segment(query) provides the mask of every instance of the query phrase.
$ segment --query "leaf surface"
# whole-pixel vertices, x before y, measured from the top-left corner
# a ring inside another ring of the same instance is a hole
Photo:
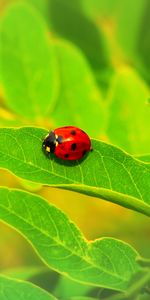
[[[133,55],[137,54],[138,42],[139,41],[141,42],[140,38],[141,32],[141,28],[143,24],[144,10],[145,12],[146,6],[146,0],[138,0],[135,5],[135,1],[126,0],[122,1],[122,5],[119,5],[121,3],[118,1],[118,10],[119,12],[117,18],[117,34],[119,42],[123,48],[123,51]],[[130,25],[132,21],[132,26],[130,26]]]
[[[52,113],[52,117],[57,127],[73,124],[83,129],[88,131],[90,135],[94,134],[98,136],[103,133],[104,123],[104,110],[101,95],[99,91],[95,82],[94,77],[90,68],[86,60],[81,52],[75,47],[69,43],[60,40],[55,43],[55,48],[59,64],[60,83],[60,90],[58,99],[54,109]],[[92,119],[95,122],[91,122]]]
[[[122,68],[116,75],[110,91],[111,96],[109,110],[109,120],[108,122],[107,133],[110,140],[111,141],[120,147],[133,154],[144,154],[150,152],[150,145],[149,141],[150,131],[149,121],[150,117],[150,106],[147,101],[149,94],[149,90],[145,84],[142,80],[134,70],[129,68]]]
[[[47,269],[43,267],[38,267],[32,266],[34,267],[28,266],[30,267],[15,268],[3,270],[3,275],[16,279],[23,280],[28,280],[28,279],[37,275],[44,272]]]
[[[0,275],[0,299],[3,300],[28,300],[38,300],[36,299],[45,300],[57,300],[57,299],[45,291],[38,287],[28,282],[17,280],[7,277]]]
[[[113,146],[97,140],[92,140],[92,144],[94,151],[89,153],[83,160],[73,162],[60,160],[53,155],[49,158],[45,156],[42,150],[42,140],[47,133],[46,130],[37,128],[25,127],[20,129],[2,128],[0,130],[0,137],[1,141],[0,148],[0,167],[8,169],[16,175],[22,178],[43,184],[64,188],[83,193],[104,199],[138,211],[150,216],[150,164],[142,162],[133,158],[132,156]]]
[[[94,69],[96,71],[100,69],[101,70],[110,66],[109,61],[109,56],[108,51],[104,37],[102,33],[98,28],[94,22],[84,14],[84,12],[81,7],[80,1],[74,0],[76,1],[60,0],[51,0],[48,7],[49,13],[50,26],[56,34],[72,42],[79,47],[88,59],[91,65]]]
[[[150,163],[150,154],[144,154],[146,155],[142,154],[144,155],[137,155],[136,158],[146,163]]]
[[[79,230],[68,218],[64,213],[54,206],[48,203],[41,197],[25,192],[17,190],[5,188],[0,188],[0,217],[3,221],[12,226],[28,239],[43,261],[50,267],[61,273],[68,276],[73,279],[89,285],[100,286],[118,290],[125,290],[132,275],[138,271],[138,263],[136,262],[137,252],[128,245],[120,241],[110,238],[102,238],[90,243],[86,241]]]
[[[53,47],[51,43],[47,26],[34,9],[26,4],[16,4],[9,7],[6,11],[1,23],[0,33],[1,51],[1,67],[2,87],[4,91],[4,97],[8,107],[24,118],[33,120],[37,120],[45,116],[53,104],[54,104],[57,91],[57,65]]]

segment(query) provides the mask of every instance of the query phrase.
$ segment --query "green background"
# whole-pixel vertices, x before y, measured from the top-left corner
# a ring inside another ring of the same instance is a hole
[[[150,223],[148,217],[149,213],[150,185],[149,175],[150,151],[150,20],[150,4],[148,0],[70,0],[27,0],[23,2],[15,0],[0,0],[0,112],[1,158],[0,185],[20,189],[43,197],[60,209],[77,225],[88,241],[103,237],[112,237],[128,243],[137,250],[142,257],[150,257]],[[47,269],[41,275],[39,270],[45,267],[32,247],[19,233],[4,223],[0,223],[0,263],[1,271],[9,275],[8,269],[16,270],[17,278],[26,279],[32,277],[32,281],[50,292],[56,297],[61,297],[66,300],[70,297],[83,296],[107,298],[107,291],[82,285]],[[88,133],[95,149],[82,164],[63,167],[55,161],[51,164],[43,155],[39,147],[42,140],[48,130],[65,125],[72,125],[80,127]],[[27,161],[33,164],[37,162],[39,169],[37,176],[31,176],[29,171],[30,165],[24,166],[24,154]],[[20,160],[22,165],[16,163],[15,158],[9,161],[10,154]],[[116,194],[111,195],[111,186],[115,192],[123,194],[117,198]],[[18,132],[15,128],[23,126],[30,127]],[[57,173],[58,177],[53,180],[51,168]],[[82,175],[84,180],[84,188],[80,186]],[[149,299],[145,296],[140,296],[139,300]],[[41,172],[42,168],[46,168],[47,174]],[[65,178],[62,182],[59,177],[63,174]],[[41,184],[56,185],[52,188]],[[1,282],[5,285],[6,278],[2,278]],[[46,293],[42,299],[48,299]],[[27,137],[32,132],[34,137]],[[58,189],[63,184],[65,189]],[[74,182],[75,186],[67,187]],[[99,164],[101,172],[97,172]],[[104,190],[100,188],[107,188],[107,194]],[[100,190],[95,189],[96,183]],[[140,215],[137,211],[145,213]],[[12,283],[13,289],[16,283]]]

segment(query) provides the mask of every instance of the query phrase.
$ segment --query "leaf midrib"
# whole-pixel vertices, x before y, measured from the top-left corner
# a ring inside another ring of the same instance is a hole
[[[13,156],[9,153],[5,154],[7,153],[0,151],[3,155],[7,155],[7,156],[28,166],[32,166],[39,171],[43,171],[48,174],[53,175],[59,179],[60,178],[70,181],[70,183],[66,183],[66,185],[74,185],[74,183],[78,186],[86,187],[86,186],[91,188],[98,189],[102,189],[111,191],[115,193],[117,193],[121,195],[127,195],[128,197],[132,197],[138,201],[142,203],[144,203],[146,202],[142,199],[137,198],[128,194],[121,193],[112,189],[108,188],[101,187],[93,185],[91,186],[84,183],[85,184],[81,184],[79,181],[73,180],[69,178],[56,173],[56,172],[51,171],[51,172],[48,170],[38,166],[38,165],[32,163],[28,163],[27,161],[19,159],[14,156]],[[52,186],[65,186],[65,184],[60,184],[62,185],[55,183],[57,184],[52,184]],[[24,171],[21,173],[28,173],[26,174],[35,173],[34,171],[32,172],[28,172],[30,171],[24,172]],[[41,181],[37,181],[37,182],[42,183]],[[20,172],[16,172],[16,174],[18,173]],[[44,184],[46,184],[45,182]],[[49,183],[48,185],[50,185]]]
[[[70,183],[58,184],[50,184],[48,183],[47,185],[55,186],[60,187],[71,186],[84,187],[86,188],[87,187],[94,190],[104,191],[103,190],[109,191],[113,193],[117,193],[119,195],[123,196],[127,196],[127,198],[131,198],[130,197],[136,201],[143,206],[148,207],[149,209],[149,205],[144,201],[140,199],[135,197],[128,194],[124,194],[117,191],[111,190],[113,189],[108,189],[103,187],[91,186],[86,184],[82,184],[79,182],[75,180],[74,181],[69,178],[66,177],[56,173],[55,171],[55,174],[52,170],[51,172],[48,170],[38,166],[38,165],[32,163],[28,163],[26,160],[22,160],[13,156],[9,153],[5,154],[7,153],[0,151],[3,155],[7,155],[7,156],[28,166],[33,166],[38,172],[41,171],[45,171],[43,172],[50,174],[48,175],[53,175],[57,178],[59,179],[61,178],[70,181]],[[29,174],[33,172],[26,171],[28,172],[23,172]],[[47,184],[40,181],[35,181],[40,183]],[[34,136],[35,137],[39,139],[38,137]],[[16,174],[18,173],[17,171]]]
[[[78,184],[79,182],[74,180],[74,181],[66,177],[65,177],[53,172],[54,171],[49,172],[48,170],[41,168],[37,165],[32,163],[27,163],[27,161],[24,161],[15,157],[10,154],[7,154],[8,157],[13,158],[13,159],[22,163],[28,166],[33,166],[35,168],[39,171],[43,171],[51,175],[53,175],[59,178],[61,178],[66,179],[72,183],[74,183],[74,182]],[[26,171],[28,172],[23,172],[28,174],[32,173],[36,173],[34,171],[32,172]],[[4,155],[6,155],[6,153],[1,151],[0,152],[1,153]],[[18,171],[17,173],[19,173]],[[20,172],[21,174],[21,171]]]
[[[71,253],[71,250],[67,247],[65,247],[63,243],[61,243],[60,239],[59,241],[47,234],[47,233],[36,226],[32,224],[22,217],[18,215],[13,211],[13,212],[9,210],[9,209],[4,206],[0,204],[1,207],[5,210],[11,214],[12,214],[23,221],[28,225],[32,227],[34,229],[38,231],[42,234],[51,239],[57,244],[61,246],[72,254],[86,262],[91,268],[91,266],[93,267],[100,270],[101,271],[114,277],[122,281],[123,282],[127,282],[127,279],[123,278],[120,276],[110,272],[106,271],[106,270],[99,267],[92,262],[84,258],[86,257],[78,255],[73,251]],[[8,197],[8,201],[10,201],[9,199]],[[88,243],[87,240],[86,243]],[[28,238],[27,239],[28,241]]]

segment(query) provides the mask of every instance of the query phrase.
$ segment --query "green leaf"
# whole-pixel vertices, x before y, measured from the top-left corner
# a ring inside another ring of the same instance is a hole
[[[1,24],[0,34],[1,48],[1,58],[0,56],[2,79],[2,86],[4,90],[4,94],[5,100],[9,108],[24,118],[38,120],[46,115],[54,104],[56,96],[57,84],[57,65],[53,47],[50,41],[49,33],[45,23],[33,8],[25,4],[15,4],[17,5],[10,6],[3,17]]]
[[[142,155],[137,155],[136,158],[146,163],[150,163],[150,154],[146,154]]]
[[[102,15],[102,18],[107,17],[107,18],[111,16],[118,11],[118,6],[121,7],[118,4],[118,1],[120,5],[120,1],[121,0],[107,0],[103,1],[95,0],[81,0],[82,6],[85,12],[89,14],[88,15],[99,20]]]
[[[144,268],[145,267],[146,269],[146,267],[150,269],[150,258],[145,258],[139,257],[138,259],[137,257],[137,262],[138,262],[140,266]]]
[[[150,65],[149,47],[150,33],[150,20],[149,16],[150,6],[150,2],[147,0],[136,0],[138,1],[123,0],[120,6],[120,1],[118,1],[118,7],[116,7],[116,17],[115,24],[117,39],[120,47],[122,47],[123,55],[126,53],[129,58],[129,63],[135,66],[141,74],[147,81],[150,85],[150,71],[149,73]]]
[[[57,300],[57,299],[45,291],[36,286],[35,286],[32,284],[31,283],[18,280],[11,279],[11,278],[0,275],[0,299],[3,300],[27,300],[38,300],[36,299],[45,300]]]
[[[82,296],[74,296],[76,297],[72,297],[68,300],[96,300],[97,298],[90,297]]]
[[[147,0],[136,0],[138,1],[123,0],[121,5],[119,5],[119,11],[117,21],[117,33],[119,42],[123,48],[124,51],[126,51],[131,54],[135,54],[135,53],[137,49],[137,45],[141,32],[141,26],[143,22],[143,18],[144,12],[146,5]]]
[[[108,123],[107,132],[110,141],[116,144],[124,149],[129,152],[135,154],[144,154],[150,152],[150,142],[149,144],[150,130],[149,122],[150,118],[150,106],[146,103],[149,96],[149,91],[146,85],[132,69],[124,68],[117,73],[110,91],[111,96],[111,100],[109,110],[109,119]]]
[[[23,122],[22,120],[18,118],[19,117],[13,114],[8,110],[2,107],[2,105],[0,105],[0,127],[16,127],[23,126]]]
[[[94,288],[90,286],[81,284],[81,283],[71,280],[69,278],[62,276],[60,276],[59,280],[56,287],[54,291],[55,296],[57,296],[59,300],[60,299],[70,299],[70,297],[72,297],[86,295],[92,291],[93,289],[97,289],[94,287]]]
[[[23,280],[26,280],[32,277],[38,275],[36,274],[42,273],[47,269],[43,267],[38,267],[32,266],[34,267],[27,267],[17,268],[7,269],[3,270],[3,274],[9,277]]]
[[[97,134],[98,137],[103,130],[104,124],[104,111],[101,96],[95,82],[93,75],[89,66],[87,62],[81,52],[70,44],[66,42],[61,41],[57,41],[55,48],[58,58],[59,64],[60,80],[61,84],[58,102],[57,102],[53,112],[52,111],[52,116],[57,127],[68,124],[73,124],[88,131],[90,135]],[[91,120],[95,120],[92,124]]]
[[[148,291],[147,288],[150,281],[150,270],[142,269],[144,270],[141,270],[132,277],[128,288],[125,292],[126,293],[118,293],[118,295],[114,295],[107,298],[106,300],[139,300],[143,298],[139,296],[146,291]]]
[[[127,288],[130,278],[138,271],[139,267],[136,258],[138,254],[135,250],[128,245],[120,241],[110,238],[106,238],[98,239],[93,242],[87,242],[78,229],[59,209],[45,201],[39,196],[14,189],[0,188],[0,216],[3,221],[12,226],[28,239],[44,262],[50,267],[58,272],[82,283],[91,285],[104,287],[122,291]]]
[[[89,153],[87,157],[83,160],[70,162],[61,160],[52,155],[50,159],[45,156],[42,150],[42,140],[48,132],[43,129],[26,127],[24,128],[16,129],[6,128],[0,129],[1,140],[0,147],[0,167],[8,169],[16,175],[22,178],[48,185],[55,186],[79,192],[101,198],[121,205],[126,207],[143,213],[146,215],[150,216],[150,164],[137,160],[133,157],[119,149],[102,141],[92,140],[92,143],[94,151]]]
[[[50,0],[24,0],[31,5],[33,5],[40,13],[47,22],[48,24],[49,22],[49,15],[48,4]]]
[[[109,67],[109,63],[108,50],[102,33],[91,19],[86,16],[82,10],[80,3],[80,0],[74,0],[70,1],[66,0],[51,0],[48,7],[49,11],[49,19],[50,25],[56,33],[60,36],[72,42],[82,50],[85,55],[88,59],[91,65],[94,69],[96,71]]]
[[[138,58],[140,59],[140,63],[141,64],[137,63],[137,66],[146,80],[147,80],[150,86],[150,71],[149,73],[150,67],[150,60],[149,49],[150,31],[150,20],[149,16],[150,6],[150,2],[145,0],[145,9],[143,14],[143,18],[141,23],[140,34],[137,42],[137,46]]]
[[[112,72],[112,67],[110,63],[109,52],[105,36],[99,26],[97,26],[95,20],[89,18],[86,10],[81,0],[74,0],[70,1],[66,0],[51,0],[47,1],[39,0],[28,0],[28,2],[32,3],[40,12],[46,19],[51,31],[53,31],[55,35],[57,35],[71,42],[79,48],[80,48],[92,67],[96,80],[100,86],[100,87],[106,93]]]

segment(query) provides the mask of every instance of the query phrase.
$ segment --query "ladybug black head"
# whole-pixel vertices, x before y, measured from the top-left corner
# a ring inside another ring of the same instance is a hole
[[[54,153],[56,145],[56,139],[55,135],[53,131],[51,131],[45,138],[42,145],[43,149],[46,153],[46,154],[53,153]]]

